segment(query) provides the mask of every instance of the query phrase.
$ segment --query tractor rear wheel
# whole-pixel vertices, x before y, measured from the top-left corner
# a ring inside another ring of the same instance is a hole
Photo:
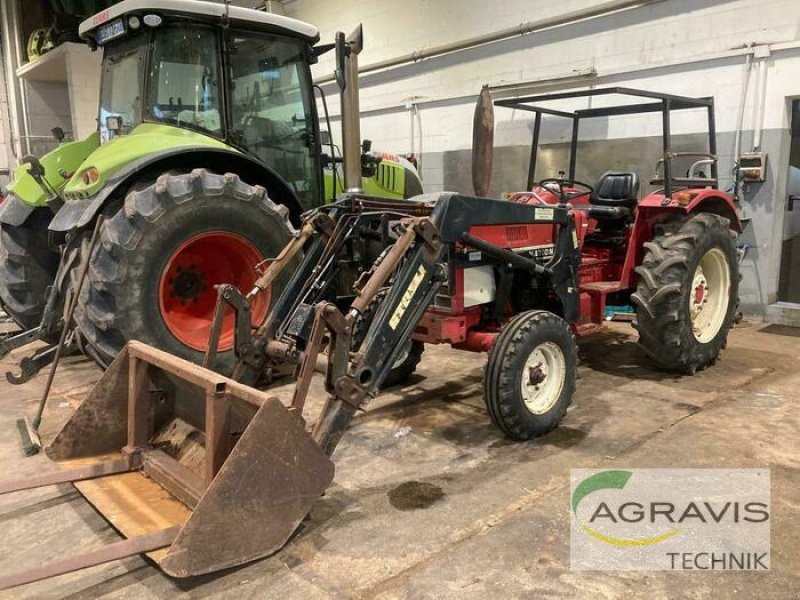
[[[8,315],[23,329],[32,329],[40,324],[47,300],[47,290],[54,282],[60,259],[59,253],[51,249],[48,242],[48,226],[54,215],[49,208],[37,208],[22,225],[16,226],[5,224],[0,225],[0,303]]]
[[[637,308],[637,319],[634,325],[639,333],[639,345],[654,362],[663,369],[691,374],[713,363],[726,342],[735,313],[739,279],[735,232],[731,230],[729,220],[716,214],[698,213],[686,219],[659,225],[653,240],[644,244],[647,251],[641,265],[634,269],[639,276],[637,290],[631,297]]]
[[[248,185],[233,174],[217,175],[202,168],[187,174],[164,174],[149,186],[129,192],[122,208],[107,220],[92,256],[87,279],[83,287],[75,318],[84,345],[94,359],[107,365],[129,340],[138,340],[194,362],[200,362],[206,349],[217,296],[214,285],[229,282],[247,293],[257,278],[256,265],[264,260],[278,255],[292,235],[287,209],[272,202],[262,187]],[[233,316],[229,311],[223,324],[216,366],[221,373],[230,373],[235,362],[233,347]],[[270,292],[257,297],[253,307],[253,321],[258,322],[269,312]],[[294,270],[290,265],[273,285],[271,293],[278,294]]]
[[[503,327],[490,349],[484,380],[484,397],[491,420],[510,438],[520,441],[531,439],[545,434],[558,426],[572,400],[577,374],[577,347],[574,336],[568,324],[558,316],[547,311],[536,310],[519,314]]]

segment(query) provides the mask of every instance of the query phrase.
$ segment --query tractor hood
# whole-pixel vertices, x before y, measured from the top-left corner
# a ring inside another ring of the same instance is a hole
[[[60,192],[81,164],[99,145],[99,135],[96,131],[83,140],[61,144],[56,148],[42,157],[40,161],[45,170],[45,180],[55,190]],[[19,166],[15,171],[14,181],[7,187],[17,200],[31,208],[46,206],[47,198],[44,191],[29,173],[30,165],[26,163]],[[67,179],[62,174],[68,174]]]
[[[162,124],[145,123],[138,126],[128,134],[118,136],[98,147],[86,158],[64,188],[63,196],[66,203],[83,200],[98,194],[110,180],[116,179],[123,168],[149,155],[182,148],[199,147],[234,150],[221,141],[204,134],[185,129]]]

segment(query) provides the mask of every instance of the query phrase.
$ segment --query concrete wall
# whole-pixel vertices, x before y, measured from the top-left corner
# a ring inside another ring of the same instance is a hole
[[[433,191],[446,188],[469,192],[469,161],[473,102],[481,86],[571,78],[573,83],[533,83],[528,89],[537,92],[583,85],[622,85],[695,96],[714,96],[716,107],[722,188],[729,187],[736,125],[743,94],[746,52],[743,48],[753,44],[770,56],[753,61],[766,66],[765,94],[759,84],[758,67],[752,70],[744,106],[743,150],[750,150],[762,100],[764,105],[762,149],[770,154],[768,180],[747,189],[740,211],[752,220],[742,240],[753,247],[743,265],[742,302],[744,309],[760,315],[776,299],[789,157],[789,98],[800,96],[800,2],[793,0],[665,0],[661,2],[363,76],[362,81],[362,132],[377,148],[404,152],[411,150],[409,102],[418,101],[423,133],[422,171],[427,188]],[[293,0],[285,3],[286,14],[319,25],[324,41],[331,41],[336,30],[350,31],[358,22],[364,23],[365,49],[360,58],[363,65],[447,42],[490,32],[526,21],[536,21],[599,4],[593,0],[507,0],[491,3],[475,0],[409,0],[401,4],[384,0],[366,2]],[[495,144],[499,148],[492,191],[514,190],[524,185],[532,118],[527,114],[498,107]],[[652,147],[651,137],[660,134],[659,118],[639,116],[602,119],[582,131],[584,140],[620,140],[616,147]],[[701,111],[676,118],[673,126],[679,140],[702,131],[705,125]],[[568,129],[552,119],[546,121],[544,141],[557,147],[568,139]],[[649,178],[658,155],[635,161],[644,181]],[[319,78],[332,72],[332,56],[325,56],[314,69]],[[331,112],[339,113],[334,87],[326,85]],[[575,84],[575,76],[594,72],[597,77]],[[564,108],[586,107],[584,100]],[[603,171],[600,162],[592,168]],[[540,177],[555,174],[541,171]]]

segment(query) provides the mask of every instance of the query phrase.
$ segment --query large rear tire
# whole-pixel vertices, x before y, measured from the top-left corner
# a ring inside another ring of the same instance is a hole
[[[129,340],[138,340],[194,362],[200,362],[206,349],[216,297],[215,284],[231,283],[248,293],[257,277],[256,266],[260,261],[277,256],[293,234],[286,208],[272,203],[262,186],[249,186],[233,174],[218,175],[203,169],[197,169],[188,174],[163,174],[153,184],[128,194],[123,207],[106,222],[94,252],[75,318],[83,343],[98,362],[108,364]],[[230,373],[235,362],[233,350],[233,315],[227,314],[215,367],[222,373]],[[267,313],[270,295],[277,297],[293,271],[291,264],[272,286],[271,294],[262,295],[253,305],[253,318],[256,322]]]
[[[5,224],[0,225],[0,303],[8,315],[23,329],[32,329],[40,324],[47,300],[47,290],[54,282],[59,263],[59,254],[50,248],[48,242],[48,227],[53,215],[49,208],[36,208],[22,225],[16,226]]]
[[[641,265],[635,269],[640,279],[632,299],[637,307],[637,319],[634,325],[639,333],[639,347],[662,369],[691,374],[713,363],[726,343],[736,310],[739,276],[735,242],[736,234],[730,228],[729,220],[716,214],[698,213],[686,219],[661,225],[652,241],[644,244],[647,251]]]

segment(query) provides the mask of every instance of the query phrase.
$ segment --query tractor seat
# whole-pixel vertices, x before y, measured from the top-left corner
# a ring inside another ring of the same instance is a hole
[[[639,186],[639,179],[638,174],[631,172],[614,172],[610,171],[603,174],[598,180],[589,199],[590,204],[600,207],[624,208],[631,212],[638,204]]]

